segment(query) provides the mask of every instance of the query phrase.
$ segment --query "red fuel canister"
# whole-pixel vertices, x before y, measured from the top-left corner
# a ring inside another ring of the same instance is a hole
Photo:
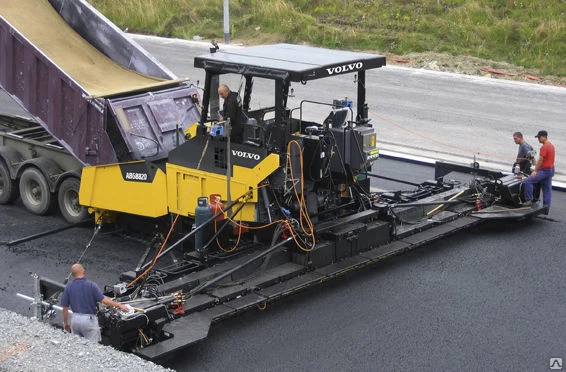
[[[224,207],[223,203],[221,201],[221,195],[219,194],[211,194],[210,197],[210,203],[212,210],[212,214],[213,216],[222,211]],[[218,221],[222,221],[224,218],[224,214],[222,213],[214,220]]]

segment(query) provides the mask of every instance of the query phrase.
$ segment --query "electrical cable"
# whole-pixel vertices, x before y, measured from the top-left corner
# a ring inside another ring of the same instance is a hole
[[[284,246],[288,242],[292,240],[290,237],[272,246],[266,250],[261,252],[255,256],[251,258],[245,262],[233,268],[222,273],[216,277],[210,280],[199,285],[191,290],[187,293],[187,297],[192,297],[192,296],[202,292],[205,289],[215,284],[251,263],[267,255]]]
[[[291,158],[291,149],[293,145],[297,146],[300,160],[299,164],[301,165],[300,174],[300,182],[301,184],[300,197],[295,182],[293,182],[293,189],[299,208],[299,223],[302,229],[302,233],[313,241],[309,244],[306,242],[310,247],[305,247],[301,244],[297,244],[300,249],[306,252],[312,251],[316,243],[316,239],[314,233],[314,227],[310,217],[304,196],[305,195],[304,186],[303,153],[301,146],[296,140],[291,140],[287,146],[288,159],[291,177],[294,179],[295,175]],[[290,223],[288,226],[297,243],[296,235]],[[306,223],[307,227],[304,227]]]

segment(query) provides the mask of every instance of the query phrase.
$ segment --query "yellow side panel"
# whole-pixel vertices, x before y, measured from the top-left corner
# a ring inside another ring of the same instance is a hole
[[[120,169],[120,164],[112,164],[110,165],[92,166],[83,168],[79,193],[79,202],[83,206],[120,212],[149,217],[159,217],[167,214],[167,190],[165,173],[157,168],[152,182],[145,182],[125,180]],[[138,162],[128,163],[133,164]]]
[[[223,201],[227,201],[227,176],[184,167],[167,163],[168,204],[170,212],[186,216],[194,216],[198,198],[202,196],[208,197],[212,194],[220,194]],[[271,153],[254,168],[248,168],[237,166],[233,166],[233,174],[231,178],[230,193],[233,202],[252,189],[251,197],[243,208],[234,218],[238,220],[249,221],[255,221],[255,204],[258,200],[257,186],[279,167],[279,156]],[[234,209],[238,208],[237,204]]]

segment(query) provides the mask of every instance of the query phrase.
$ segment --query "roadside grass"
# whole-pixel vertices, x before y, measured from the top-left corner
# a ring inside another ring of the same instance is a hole
[[[529,68],[534,68],[546,75],[566,77],[566,0],[315,0],[230,0],[230,40],[253,44],[268,42],[304,43],[332,48],[373,51],[385,54],[402,55],[417,52],[449,53],[506,62]],[[223,0],[89,0],[90,3],[120,27],[131,32],[189,39],[197,36],[207,39],[223,40]]]

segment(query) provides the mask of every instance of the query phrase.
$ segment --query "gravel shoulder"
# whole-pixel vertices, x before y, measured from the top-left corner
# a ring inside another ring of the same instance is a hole
[[[83,338],[73,335],[31,318],[0,308],[0,367],[0,371],[58,371],[79,369],[83,371],[171,371],[171,369],[167,369],[131,354],[127,354],[106,346],[91,343]]]
[[[387,60],[388,64],[435,71],[459,73],[467,75],[474,75],[489,78],[520,81],[538,84],[566,87],[566,77],[543,75],[538,69],[529,69],[509,63],[478,58],[470,56],[454,56],[446,53],[442,53],[422,52],[424,53],[411,53],[402,56],[388,55]]]

